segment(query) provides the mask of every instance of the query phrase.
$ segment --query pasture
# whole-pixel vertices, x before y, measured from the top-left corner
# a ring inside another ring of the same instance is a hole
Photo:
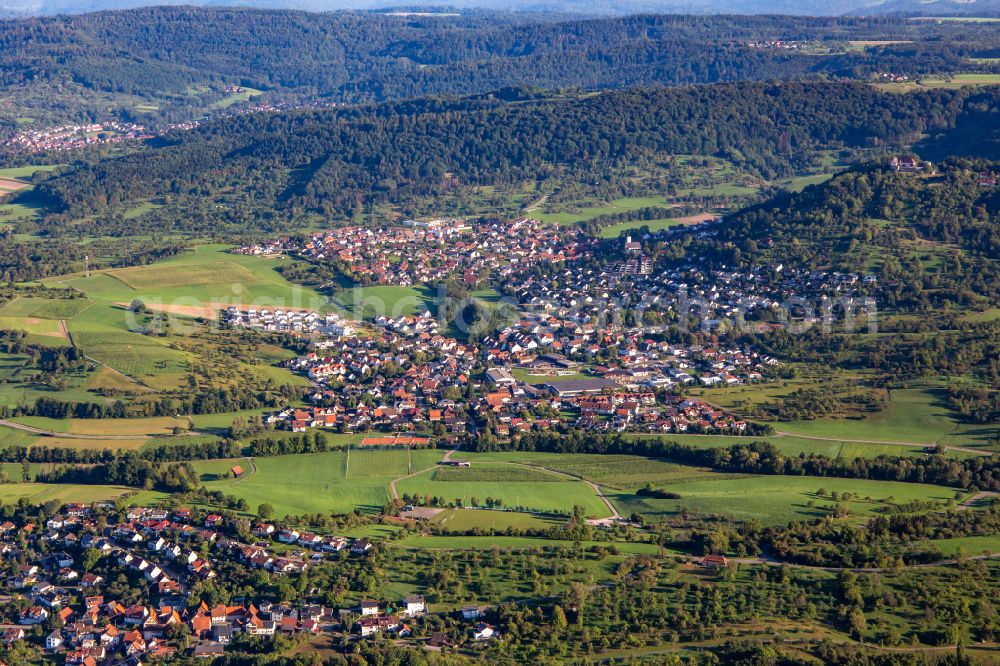
[[[647,227],[651,233],[687,224],[691,224],[715,217],[707,213],[705,216],[691,216],[691,218],[666,218],[650,220],[638,220],[613,224],[602,229],[600,233],[600,238],[611,239],[618,238],[621,234],[629,231]]]
[[[42,504],[49,501],[89,503],[104,500],[115,499],[135,489],[116,486],[26,483],[13,483],[9,484],[0,484],[0,502],[7,503],[14,503],[23,498],[28,500],[33,504]]]
[[[354,477],[349,480],[345,476],[346,452],[336,452],[255,458],[256,473],[239,480],[210,481],[205,486],[211,490],[223,490],[226,494],[245,499],[253,509],[265,502],[273,505],[277,516],[307,513],[348,513],[356,509],[371,512],[381,510],[389,501],[388,485],[392,477]],[[195,470],[216,473],[218,461],[194,461]]]
[[[0,317],[6,318],[11,317],[25,317],[47,319],[70,319],[79,315],[93,304],[87,299],[53,299],[41,297],[18,297],[9,302],[0,309]]]
[[[394,317],[419,314],[432,309],[435,292],[428,286],[407,287],[388,285],[364,287],[349,287],[338,290],[335,296],[336,307],[346,316],[354,320],[372,319],[380,315]]]
[[[509,529],[546,529],[563,526],[565,519],[548,518],[536,515],[518,512],[487,510],[461,509],[446,509],[439,514],[431,521],[439,526],[450,531],[459,532],[475,529],[492,529],[498,531]]]
[[[544,206],[542,210],[531,211],[526,215],[544,222],[554,222],[559,224],[568,225],[589,220],[602,215],[618,213],[650,207],[667,207],[672,204],[666,199],[661,197],[631,197],[615,199],[609,202],[597,202],[590,204],[555,204],[551,206]]]
[[[488,496],[502,500],[504,507],[533,512],[570,511],[574,505],[581,505],[588,517],[603,518],[609,515],[608,509],[590,486],[583,482],[569,479],[561,481],[513,481],[493,484],[476,481],[447,481],[437,480],[432,472],[425,472],[400,481],[396,485],[399,494],[424,495],[443,498],[448,503],[459,499],[464,506],[484,503]]]
[[[45,319],[35,317],[7,316],[0,315],[0,330],[15,330],[22,331],[28,334],[28,340],[51,346],[65,346],[69,344],[69,338],[63,323],[59,320]]]
[[[215,284],[222,283],[243,283],[256,281],[255,275],[243,266],[231,261],[217,261],[194,265],[175,264],[166,266],[156,265],[139,266],[112,270],[107,274],[121,281],[131,288],[137,290],[152,288],[165,288]]]
[[[901,503],[917,500],[947,501],[953,499],[956,490],[930,485],[853,479],[743,475],[702,472],[688,481],[681,477],[654,485],[682,496],[678,501],[638,496],[628,491],[606,493],[624,514],[635,512],[654,520],[685,513],[722,516],[739,520],[756,520],[765,525],[782,525],[794,520],[815,520],[829,514],[825,508],[835,504],[829,496],[830,492],[849,493],[860,498],[848,501],[854,520],[863,519],[880,506],[879,501],[886,500]],[[822,497],[816,492],[822,488],[828,492]]]

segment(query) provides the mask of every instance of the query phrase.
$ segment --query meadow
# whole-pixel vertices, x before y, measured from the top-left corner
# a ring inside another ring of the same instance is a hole
[[[438,481],[433,473],[425,472],[400,481],[396,485],[399,494],[424,495],[443,498],[447,503],[460,499],[463,505],[472,505],[474,498],[482,505],[488,497],[502,499],[504,507],[534,512],[571,511],[574,505],[582,506],[588,517],[601,518],[609,516],[609,511],[590,486],[583,482],[568,479],[563,481],[512,481],[493,484],[476,481]]]
[[[82,502],[86,503],[117,498],[135,489],[118,486],[107,486],[60,484],[22,483],[12,483],[10,484],[0,484],[0,502],[7,503],[13,503],[23,498],[34,504],[42,504],[49,501],[57,501],[61,503],[72,502]]]
[[[271,503],[277,516],[307,513],[348,513],[356,509],[369,512],[381,510],[390,500],[388,485],[394,476],[346,476],[347,464],[347,452],[336,452],[255,458],[256,472],[243,479],[210,481],[205,486],[211,490],[223,490],[226,494],[245,499],[253,510],[261,503]],[[194,466],[201,473],[218,474],[219,465],[236,464],[229,461],[195,461]],[[354,457],[357,452],[353,450],[350,455]]]
[[[954,499],[956,490],[930,485],[853,479],[743,475],[735,475],[707,472],[689,480],[675,477],[655,486],[679,494],[682,499],[670,500],[639,496],[629,492],[605,492],[625,515],[635,512],[653,520],[686,513],[717,515],[739,520],[757,520],[763,525],[782,525],[794,520],[816,520],[829,514],[825,508],[836,504],[829,498],[829,492],[849,493],[861,499],[852,499],[848,503],[855,520],[862,520],[880,506],[880,501],[903,503],[916,500],[946,501]],[[819,496],[818,489],[826,489],[826,496]]]

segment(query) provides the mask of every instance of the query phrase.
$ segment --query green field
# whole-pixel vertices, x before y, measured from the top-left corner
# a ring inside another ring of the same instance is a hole
[[[218,261],[192,265],[175,264],[169,265],[151,265],[117,269],[107,273],[123,282],[129,287],[136,290],[152,288],[164,288],[222,284],[242,284],[256,281],[256,277],[251,271],[232,261]]]
[[[13,483],[9,484],[0,484],[0,502],[7,503],[13,503],[23,498],[27,499],[33,504],[40,504],[53,500],[61,502],[91,502],[116,498],[134,489],[117,486],[23,483]]]
[[[339,290],[335,297],[339,309],[347,316],[353,319],[371,319],[380,315],[384,315],[395,318],[401,315],[416,315],[430,309],[434,296],[432,289],[426,286],[410,287],[383,285],[384,286],[350,287]]]
[[[472,505],[475,497],[481,505],[489,497],[502,499],[505,507],[535,512],[570,511],[574,505],[581,505],[589,517],[601,518],[609,515],[608,509],[588,484],[568,479],[562,482],[542,481],[519,481],[494,484],[475,481],[446,481],[436,480],[433,473],[423,473],[401,481],[396,485],[399,494],[424,495],[443,498],[447,503],[460,499],[464,505]]]
[[[261,503],[271,503],[277,516],[307,513],[348,513],[356,509],[371,512],[381,510],[389,501],[388,485],[393,477],[344,477],[347,463],[345,451],[323,453],[255,458],[257,472],[239,481],[232,480],[210,481],[205,485],[211,490],[223,490],[226,494],[245,499],[253,510]],[[195,461],[193,466],[203,474],[217,474],[221,463],[217,461]],[[357,451],[351,451],[352,459]]]
[[[905,82],[877,83],[873,84],[881,90],[892,92],[910,92],[925,89],[957,89],[966,86],[983,86],[1000,84],[1000,74],[965,73],[952,75],[946,78],[932,77],[921,78],[915,81]]]
[[[89,308],[92,302],[87,299],[54,299],[39,297],[18,297],[0,308],[0,317],[29,317],[47,319],[70,319],[77,316]]]
[[[287,307],[323,310],[328,300],[313,290],[296,285],[283,278],[276,269],[290,260],[229,254],[227,245],[209,244],[196,246],[194,250],[152,265],[94,273],[89,277],[79,274],[43,280],[46,284],[76,287],[94,300],[105,304],[128,303],[137,297],[148,304],[164,304],[178,308],[214,310],[232,304],[249,304],[265,307]]]
[[[410,453],[409,449],[395,449],[386,451],[354,450],[349,452],[345,463],[346,469],[346,476],[350,478],[367,477],[399,477],[410,473],[415,470],[411,469]]]
[[[490,550],[494,548],[515,550],[542,549],[561,547],[574,547],[577,542],[585,549],[594,546],[615,547],[623,554],[644,555],[655,555],[662,551],[656,544],[645,543],[586,541],[578,542],[530,537],[486,536],[431,536],[420,535],[406,537],[393,545],[408,548],[454,550]]]
[[[37,342],[51,346],[64,346],[69,345],[69,339],[62,330],[59,320],[14,316],[0,316],[0,330],[15,330],[27,332],[29,342]]]
[[[612,239],[617,238],[624,232],[639,228],[646,227],[653,233],[666,229],[684,224],[683,221],[673,218],[663,218],[665,219],[645,220],[639,220],[619,223],[603,228],[600,234],[602,238]]]
[[[546,529],[561,526],[566,523],[565,519],[552,519],[525,513],[508,511],[462,509],[448,509],[437,515],[433,520],[435,524],[449,531],[459,532],[474,529],[493,529],[499,531],[509,529]]]
[[[262,91],[256,89],[243,87],[243,92],[232,93],[221,99],[212,103],[210,108],[217,109],[225,109],[237,103],[249,101],[251,97],[261,95]]]
[[[956,490],[928,485],[882,481],[830,478],[740,475],[730,475],[713,472],[703,472],[693,479],[675,478],[654,485],[681,495],[678,501],[637,496],[631,492],[607,492],[622,513],[637,512],[653,520],[686,512],[705,515],[719,515],[738,520],[757,519],[762,525],[782,525],[794,520],[814,520],[828,514],[821,507],[835,504],[830,498],[816,495],[818,489],[823,488],[828,492],[849,493],[878,500],[890,498],[899,503],[917,500],[947,501],[953,499]],[[849,502],[853,515],[860,518],[869,515],[880,504],[861,500]]]
[[[870,440],[880,442],[908,442],[932,445],[937,444],[957,446],[985,446],[997,429],[960,422],[944,403],[943,389],[931,387],[893,390],[890,395],[890,403],[886,410],[859,420],[849,419],[821,419],[774,424],[777,430],[797,435],[833,438],[847,440]]]
[[[650,207],[665,207],[671,204],[663,197],[632,197],[616,199],[606,203],[601,203],[592,205],[570,206],[566,204],[547,206],[542,210],[531,211],[526,215],[544,222],[553,222],[567,225],[589,220],[602,215],[618,213]]]

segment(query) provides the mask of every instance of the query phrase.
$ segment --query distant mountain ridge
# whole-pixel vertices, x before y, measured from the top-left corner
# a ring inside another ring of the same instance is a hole
[[[832,15],[903,14],[937,16],[1000,16],[1000,0],[522,0],[512,3],[502,0],[452,0],[447,3],[407,3],[407,7],[441,11],[442,4],[457,10],[480,9],[567,13],[591,15],[620,15],[638,13],[747,14]],[[0,17],[47,15],[125,9],[148,6],[185,5],[208,7],[222,6],[321,11],[352,9],[382,9],[395,4],[384,0],[5,0],[0,3]]]

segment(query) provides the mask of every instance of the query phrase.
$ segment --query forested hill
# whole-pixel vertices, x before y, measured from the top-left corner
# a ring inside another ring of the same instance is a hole
[[[627,170],[659,165],[674,155],[716,155],[767,178],[789,174],[811,163],[818,149],[901,146],[922,134],[951,127],[970,92],[937,90],[901,96],[881,93],[866,85],[806,82],[777,85],[742,83],[667,89],[634,89],[604,93],[536,98],[510,90],[506,95],[459,99],[430,99],[340,110],[247,115],[213,123],[191,132],[179,133],[130,155],[78,167],[41,185],[39,191],[55,209],[74,215],[100,212],[138,198],[245,187],[253,204],[350,214],[359,204],[399,202],[468,185],[503,184],[563,177],[578,182],[627,177]]]
[[[895,174],[885,162],[854,169],[799,193],[783,194],[770,201],[743,211],[725,222],[719,237],[700,249],[726,262],[753,264],[776,263],[812,269],[832,269],[877,275],[891,304],[923,310],[949,303],[980,307],[1000,303],[1000,189],[980,182],[981,174],[1000,173],[1000,162],[951,158],[937,165],[934,173]]]
[[[911,75],[996,69],[995,63],[967,59],[1000,53],[1000,28],[994,25],[916,22],[901,18],[848,18],[637,16],[581,20],[549,15],[473,11],[450,16],[405,16],[356,12],[315,13],[224,8],[158,7],[92,14],[0,21],[0,84],[18,87],[14,103],[38,108],[28,116],[106,114],[110,103],[121,116],[183,118],[183,110],[194,103],[199,86],[242,85],[275,93],[316,94],[344,102],[369,102],[439,94],[468,94],[528,83],[545,88],[581,87],[590,89],[655,84],[668,85],[793,78],[811,74],[857,79],[883,70]],[[890,40],[870,48],[850,47],[848,40]],[[759,47],[754,44],[778,40],[797,43],[795,48]],[[156,102],[138,113],[134,107],[142,101]],[[93,98],[95,91],[111,97]]]

